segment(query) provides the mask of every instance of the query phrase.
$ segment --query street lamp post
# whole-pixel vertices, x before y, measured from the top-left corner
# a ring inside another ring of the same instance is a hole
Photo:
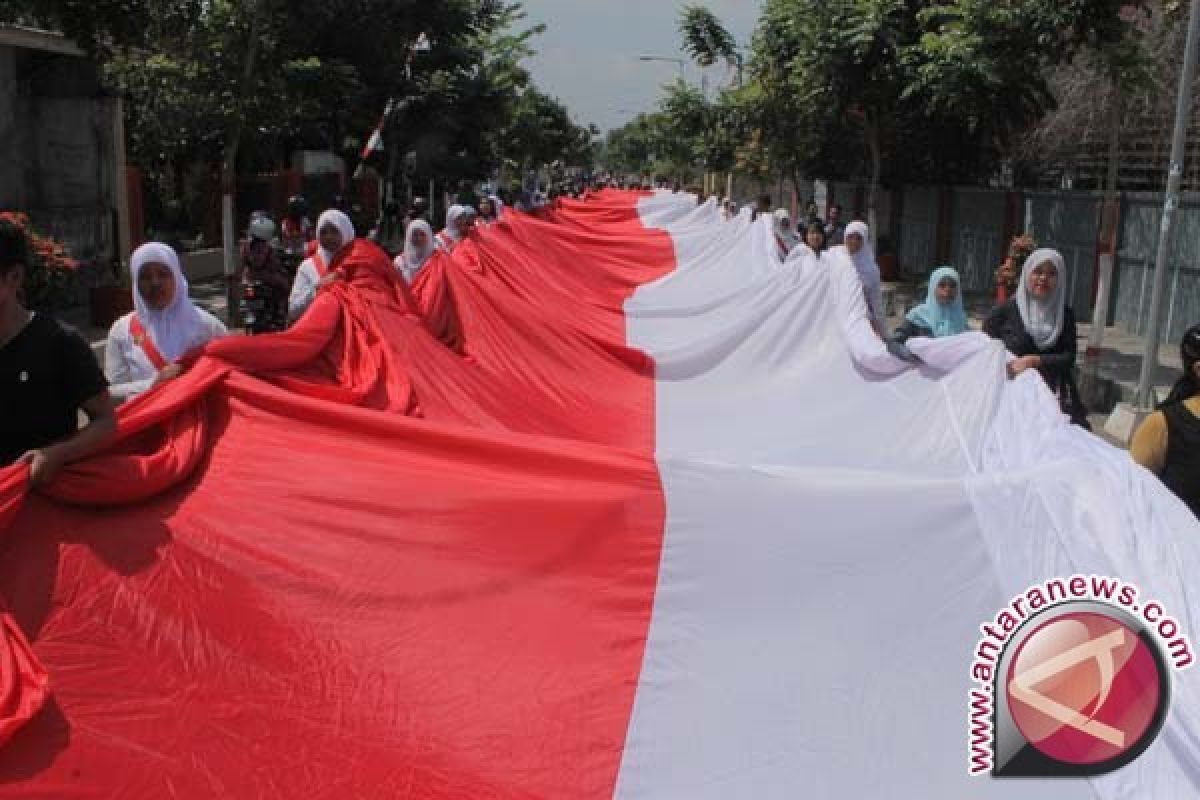
[[[640,55],[639,60],[645,62],[653,62],[657,61],[664,62],[672,62],[677,64],[679,69],[679,77],[681,82],[685,82],[685,76],[684,71],[685,67],[685,63],[683,59],[663,56],[651,55]]]

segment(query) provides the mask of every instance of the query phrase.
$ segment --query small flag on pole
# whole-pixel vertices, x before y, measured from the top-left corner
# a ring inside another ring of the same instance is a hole
[[[360,155],[360,161],[353,175],[354,180],[361,178],[364,168],[374,166],[385,149],[384,144],[383,129],[392,106],[390,101],[377,126],[368,139]]]

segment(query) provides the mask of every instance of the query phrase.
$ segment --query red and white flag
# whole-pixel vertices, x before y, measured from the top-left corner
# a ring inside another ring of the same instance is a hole
[[[1109,779],[992,781],[967,777],[964,705],[980,623],[1043,573],[1121,573],[1196,620],[1200,610],[1184,579],[1200,570],[1200,523],[1127,457],[1068,425],[1038,379],[1007,381],[1002,351],[978,337],[928,349],[925,370],[894,363],[871,332],[853,268],[832,259],[779,262],[770,227],[673,194],[602,193],[537,217],[515,213],[428,262],[408,295],[374,245],[358,241],[340,263],[347,278],[322,292],[298,326],[280,336],[222,339],[189,358],[187,373],[122,408],[120,441],[107,453],[72,466],[41,493],[27,494],[24,466],[0,470],[0,594],[8,607],[0,643],[0,798],[722,798],[1192,798],[1198,697],[1191,673],[1181,677],[1166,732],[1140,759]]]

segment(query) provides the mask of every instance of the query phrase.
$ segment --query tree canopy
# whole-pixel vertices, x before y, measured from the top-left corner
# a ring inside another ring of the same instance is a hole
[[[749,49],[745,85],[722,92],[708,106],[708,127],[737,132],[736,163],[740,172],[761,177],[814,175],[834,179],[866,179],[873,186],[883,182],[979,182],[987,180],[1010,155],[1017,142],[1057,106],[1052,78],[1059,67],[1083,56],[1103,61],[1114,78],[1144,70],[1147,48],[1130,22],[1132,4],[1123,0],[1013,0],[1001,4],[990,0],[765,0]],[[681,12],[679,27],[684,49],[702,66],[738,59],[738,45],[709,10],[690,5]],[[646,136],[650,122],[692,138],[700,108],[675,86],[663,94],[658,113],[636,120],[610,137],[610,153],[630,153],[624,142]]]
[[[225,164],[226,173],[277,170],[298,149],[331,150],[354,167],[367,138],[384,117],[385,173],[393,178],[415,167],[421,177],[452,181],[484,178],[505,162],[539,167],[563,159],[586,166],[592,157],[592,132],[574,123],[561,103],[536,90],[523,64],[543,28],[528,24],[520,3],[497,0],[342,0],[304,4],[273,0],[9,0],[0,11],[0,22],[60,30],[94,53],[110,86],[125,98],[129,155],[151,181],[150,202],[181,184],[175,177],[192,164]]]

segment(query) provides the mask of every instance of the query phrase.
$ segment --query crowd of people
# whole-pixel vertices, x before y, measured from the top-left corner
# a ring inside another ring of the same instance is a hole
[[[1072,423],[1089,430],[1088,412],[1076,380],[1078,333],[1075,315],[1067,300],[1067,264],[1061,253],[1051,248],[1034,249],[1007,276],[1003,301],[994,306],[982,321],[982,332],[1002,342],[1013,357],[1007,364],[1007,375],[1013,379],[1032,369],[1037,372]],[[819,262],[835,254],[850,261],[861,283],[871,325],[893,354],[907,361],[919,361],[906,346],[911,339],[955,336],[971,329],[964,306],[960,274],[951,266],[940,266],[930,274],[924,300],[909,310],[895,330],[889,331],[883,305],[881,274],[872,249],[867,224],[856,220],[842,227],[840,207],[831,204],[826,222],[820,219],[816,204],[808,204],[806,222],[795,227],[787,209],[772,210],[771,197],[763,194],[750,212],[752,217],[771,216],[780,257],[785,260],[799,249]],[[1165,401],[1136,430],[1129,448],[1134,461],[1153,472],[1200,517],[1200,324],[1186,331],[1180,346],[1183,374]],[[727,199],[720,204],[726,220],[739,213],[739,205]]]
[[[1012,297],[994,307],[983,322],[983,333],[1003,342],[1014,358],[1008,365],[1008,377],[1015,378],[1030,369],[1036,369],[1074,424],[1090,429],[1087,413],[1074,377],[1077,343],[1076,319],[1066,299],[1066,263],[1061,254],[1053,249],[1039,249],[1027,256]],[[817,217],[815,205],[810,205],[802,242],[786,210],[770,211],[770,196],[763,196],[756,205],[752,215],[773,214],[775,235],[781,258],[786,259],[797,249],[806,250],[819,261],[829,253],[839,255],[852,264],[862,286],[870,323],[892,353],[909,362],[918,360],[906,346],[912,338],[936,338],[958,335],[970,329],[964,307],[960,275],[952,266],[935,268],[928,281],[925,300],[908,311],[898,328],[890,332],[883,300],[881,272],[870,242],[868,225],[857,219],[842,227],[839,207],[831,205],[828,223]],[[837,236],[842,243],[831,246],[827,244]]]
[[[134,310],[114,323],[108,335],[103,372],[80,336],[49,317],[27,310],[20,295],[30,245],[20,228],[0,220],[0,381],[4,381],[5,413],[0,424],[0,465],[27,462],[35,485],[49,480],[62,466],[100,449],[115,430],[114,407],[181,373],[180,358],[228,331],[222,322],[193,303],[177,252],[163,243],[145,243],[132,254],[130,267]],[[772,210],[770,197],[764,196],[750,210],[751,217],[770,217],[782,260],[800,250],[820,263],[837,259],[852,266],[861,283],[870,324],[895,355],[916,361],[907,345],[914,339],[956,336],[969,330],[960,276],[951,265],[933,270],[922,302],[909,309],[896,330],[890,330],[882,295],[882,282],[866,223],[855,220],[843,226],[837,205],[822,220],[815,205],[808,206],[804,223],[795,226],[787,210]],[[1077,323],[1067,300],[1066,261],[1055,249],[1036,249],[1025,259],[1011,297],[993,308],[981,324],[984,333],[1002,342],[1013,357],[1006,368],[1011,379],[1035,369],[1073,423],[1087,428],[1087,413],[1075,382]],[[242,278],[272,285],[286,301],[280,315],[288,324],[300,318],[323,289],[345,278],[338,261],[359,236],[351,217],[336,208],[323,211],[313,226],[294,197],[282,224],[283,251],[304,254],[293,274],[281,263],[274,222],[264,215],[252,216],[242,251]],[[1181,345],[1185,373],[1169,397],[1138,431],[1130,448],[1134,460],[1156,473],[1200,516],[1200,324],[1187,332]],[[412,285],[436,252],[452,253],[477,225],[493,225],[503,220],[509,207],[498,193],[449,206],[443,227],[435,233],[424,198],[415,198],[403,216],[390,207],[370,235],[386,272],[405,286]],[[559,194],[581,196],[608,183],[567,189]],[[525,196],[516,207],[536,211],[541,198]],[[739,212],[736,204],[726,200],[720,206],[727,219]],[[79,427],[79,411],[89,422]],[[401,221],[389,227],[389,215]],[[543,206],[558,198],[545,196]]]

